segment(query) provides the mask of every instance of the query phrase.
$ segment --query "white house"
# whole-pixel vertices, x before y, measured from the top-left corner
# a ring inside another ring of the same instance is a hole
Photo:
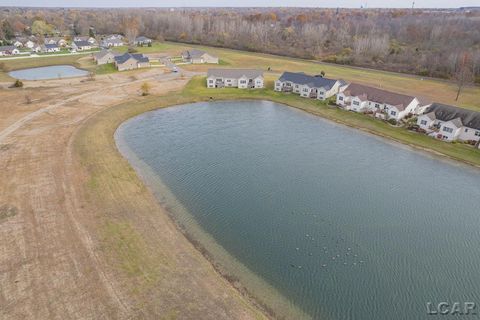
[[[449,141],[459,140],[463,141],[480,142],[480,112],[473,111],[453,106],[438,103],[434,103],[426,109],[425,113],[419,116],[417,120],[417,123],[421,129],[425,130],[429,135],[442,140]]]
[[[97,44],[97,40],[95,38],[88,36],[75,36],[73,40],[75,42],[84,41],[88,42],[93,46],[95,46]]]
[[[336,103],[347,110],[358,112],[373,112],[378,118],[400,120],[409,114],[417,114],[429,103],[421,102],[417,97],[397,93],[358,84],[352,83],[347,86],[343,91],[337,94]]]
[[[60,50],[60,48],[55,44],[45,44],[41,46],[41,51],[44,52],[48,53],[59,52]]]
[[[239,88],[264,88],[264,82],[263,71],[259,70],[251,69],[209,69],[207,75],[207,87],[210,88],[236,87]]]
[[[101,46],[105,48],[117,47],[125,45],[124,44],[124,43],[121,39],[113,38],[109,38],[111,39],[106,39],[102,41]]]
[[[86,41],[82,40],[84,41],[74,41],[72,44],[72,49],[76,51],[83,51],[90,50],[94,47],[93,46],[90,42]]]
[[[31,49],[36,46],[38,45],[34,42],[35,41],[29,40],[25,42],[24,45],[26,47]]]
[[[152,43],[152,39],[148,38],[144,36],[139,36],[141,37],[137,37],[134,42],[137,45],[147,45]]]
[[[0,56],[4,56],[15,55],[19,54],[20,52],[18,48],[12,45],[10,46],[0,46]]]
[[[298,93],[301,97],[314,98],[321,100],[324,100],[340,92],[341,87],[346,83],[341,80],[336,80],[325,78],[321,76],[311,76],[304,73],[300,73],[284,72],[279,79],[275,81],[274,91]]]

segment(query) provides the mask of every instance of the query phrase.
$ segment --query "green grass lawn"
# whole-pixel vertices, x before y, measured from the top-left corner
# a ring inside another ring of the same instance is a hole
[[[118,72],[118,71],[115,66],[114,63],[107,63],[109,64],[98,65],[95,70],[97,75],[108,74]]]
[[[344,110],[334,106],[330,106],[325,102],[314,99],[306,99],[294,94],[288,94],[273,91],[273,81],[269,80],[266,84],[267,88],[258,90],[245,90],[233,88],[211,89],[206,88],[206,81],[204,77],[194,77],[180,95],[184,98],[189,98],[193,100],[209,100],[211,96],[215,100],[238,99],[263,99],[285,104],[342,124],[356,128],[406,144],[420,149],[424,149],[433,152],[442,154],[450,158],[468,163],[473,165],[480,166],[480,150],[468,145],[461,143],[449,143],[437,140],[422,134],[410,131],[402,127],[395,127],[385,122],[366,115]]]

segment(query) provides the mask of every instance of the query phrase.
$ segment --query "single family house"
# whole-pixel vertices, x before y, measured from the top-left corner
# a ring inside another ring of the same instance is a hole
[[[263,71],[259,70],[251,69],[209,69],[207,73],[207,87],[210,88],[235,87],[240,88],[264,88],[264,80]]]
[[[93,37],[87,36],[75,36],[73,40],[75,43],[75,41],[79,42],[80,41],[84,41],[88,42],[93,46],[95,46],[97,44],[97,40]]]
[[[303,97],[311,98],[315,98],[320,100],[324,100],[340,92],[340,90],[346,83],[342,80],[337,80],[325,78],[321,76],[313,76],[302,73],[284,72],[279,79],[275,81],[274,91],[283,92],[291,92],[296,93]]]
[[[424,114],[420,115],[417,119],[417,124],[430,135],[439,139],[449,141],[453,141],[458,140],[476,142],[480,141],[480,112],[465,109],[454,106],[446,105],[438,103],[434,103],[426,109]]]
[[[41,46],[41,51],[46,53],[50,53],[59,52],[60,50],[60,49],[57,44],[45,44]]]
[[[142,36],[138,37],[137,37],[134,42],[135,45],[141,45],[139,46],[151,44],[152,43],[152,39]]]
[[[184,62],[192,63],[195,64],[208,63],[213,64],[217,64],[219,63],[219,59],[217,56],[213,55],[201,50],[191,49],[192,50],[187,50],[183,52],[182,53],[182,58]]]
[[[117,56],[114,57],[114,61],[115,65],[119,71],[131,70],[141,68],[148,67],[150,66],[150,62],[148,57],[147,57],[142,54],[135,54],[125,53],[125,54]]]
[[[400,120],[409,114],[417,114],[429,103],[422,101],[416,97],[397,93],[363,85],[352,83],[347,86],[343,91],[337,94],[336,103],[347,110],[358,112],[373,112],[378,118]]]
[[[99,65],[101,65],[115,62],[115,57],[121,55],[108,50],[103,50],[99,52],[94,54],[93,57],[94,61]]]
[[[93,46],[90,42],[83,40],[79,41],[74,41],[72,44],[72,49],[76,51],[83,51],[90,50],[94,47]]]
[[[9,45],[11,46],[0,46],[0,56],[3,56],[16,55],[20,53],[19,49],[13,45]]]
[[[124,44],[124,42],[120,39],[114,38],[110,38],[112,39],[107,39],[103,40],[101,46],[105,48],[117,47],[125,45]]]

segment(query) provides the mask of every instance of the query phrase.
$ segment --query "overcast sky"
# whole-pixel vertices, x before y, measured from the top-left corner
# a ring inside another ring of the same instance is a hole
[[[334,1],[320,0],[245,0],[239,1],[217,0],[177,0],[173,1],[151,0],[45,0],[0,0],[0,6],[24,6],[47,7],[171,7],[172,5],[176,7],[248,7],[252,6],[259,7],[277,7],[281,6],[300,7],[343,7],[358,8],[363,5],[370,8],[383,7],[397,7],[408,8],[412,6],[412,0],[338,0]],[[480,6],[480,0],[415,0],[415,7],[420,8],[432,8],[436,7],[443,8],[473,6]]]

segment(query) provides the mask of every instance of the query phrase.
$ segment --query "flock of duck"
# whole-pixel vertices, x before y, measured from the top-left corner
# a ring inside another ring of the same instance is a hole
[[[359,258],[358,252],[359,250],[358,245],[354,245],[348,246],[346,243],[346,239],[342,237],[332,237],[325,234],[316,237],[313,235],[308,233],[304,235],[307,242],[304,247],[296,247],[295,250],[298,254],[303,253],[310,257],[321,255],[321,261],[320,268],[326,268],[332,265],[355,266],[359,266],[365,263],[365,261]],[[303,213],[303,215],[310,215],[317,220],[315,224],[333,227],[332,223],[326,221],[322,218],[317,219],[318,215],[314,214]],[[293,268],[303,269],[302,264],[295,264],[293,263],[289,265]],[[293,210],[291,214],[296,214]]]

